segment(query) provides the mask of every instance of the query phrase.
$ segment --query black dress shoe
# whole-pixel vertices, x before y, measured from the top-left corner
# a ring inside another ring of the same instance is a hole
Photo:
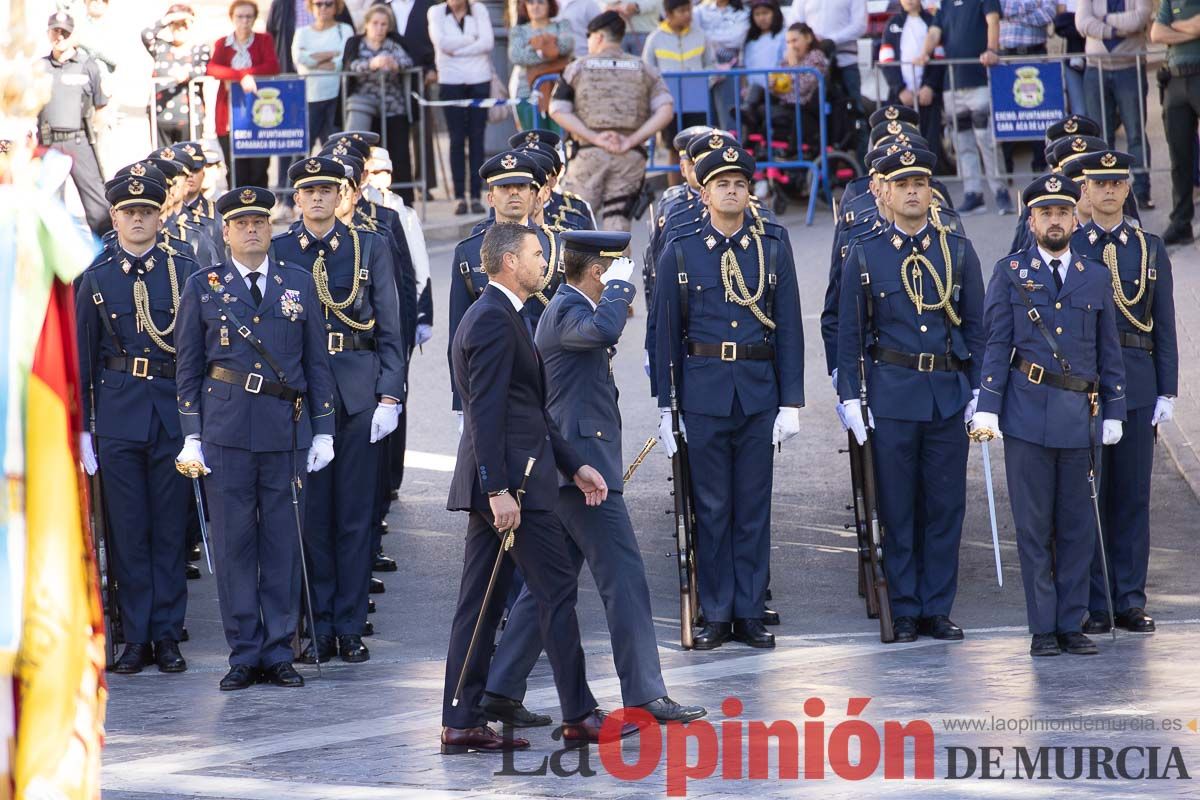
[[[245,665],[234,665],[222,679],[219,685],[220,691],[232,691],[246,689],[258,681],[258,669]]]
[[[135,674],[141,672],[144,667],[154,663],[154,656],[153,649],[149,643],[131,643],[126,645],[121,655],[113,665],[111,671],[118,674]]]
[[[368,599],[368,613],[370,614],[376,612],[376,605],[374,599]]]
[[[391,558],[380,554],[375,556],[372,567],[372,571],[377,572],[396,572],[398,569],[397,563]]]
[[[677,703],[668,696],[664,696],[638,707],[649,712],[659,723],[676,722],[686,723],[705,716],[707,712],[705,708],[698,706],[684,706]]]
[[[761,619],[763,624],[769,626],[776,626],[780,625],[780,616],[777,611],[774,610],[767,607],[764,607],[763,615]]]
[[[201,548],[199,544],[197,544],[190,548],[187,555],[187,562],[196,562],[200,560],[202,556]]]
[[[916,618],[907,616],[903,616],[894,618],[893,624],[894,642],[899,643],[906,643],[916,641],[918,631]]]
[[[390,491],[389,496],[390,501],[396,501],[400,499],[400,494],[399,489],[394,489]],[[387,525],[386,520],[383,525],[386,531]]]
[[[1186,225],[1172,225],[1167,228],[1162,235],[1162,239],[1165,245],[1188,244],[1194,242],[1194,236],[1190,224]]]
[[[964,639],[964,633],[960,627],[953,623],[947,615],[935,615],[934,617],[922,617],[919,624],[919,632],[935,639],[956,641]]]
[[[1145,613],[1144,609],[1134,607],[1116,614],[1115,622],[1118,627],[1133,633],[1153,633],[1157,629],[1154,620]]]
[[[197,580],[201,578],[201,572],[197,565],[190,563],[186,564],[186,580]]]
[[[361,663],[369,660],[370,656],[369,650],[363,643],[360,635],[342,635],[337,637],[338,649],[341,659],[348,663]]]
[[[269,682],[276,686],[287,688],[296,688],[304,686],[304,679],[295,669],[290,661],[282,661],[263,669],[263,677]]]
[[[459,199],[455,206],[454,215],[461,216],[468,214],[469,212],[468,206],[465,199]]]
[[[372,577],[369,584],[369,594],[380,594],[385,593],[386,588],[382,580]]]
[[[775,648],[775,638],[773,634],[767,632],[761,618],[734,620],[732,627],[732,638],[735,640],[755,648]]]
[[[471,200],[470,206],[472,214],[482,214],[487,213],[486,209],[478,198]]]
[[[1092,655],[1098,653],[1098,648],[1094,642],[1081,632],[1073,632],[1057,635],[1057,641],[1061,649],[1070,654],[1083,655]]]
[[[717,648],[730,639],[732,625],[728,622],[708,622],[693,636],[693,649],[700,650],[708,650]]]
[[[336,653],[336,644],[334,636],[318,634],[304,649],[298,659],[301,663],[310,664],[329,662]]]
[[[480,709],[489,721],[495,721],[514,728],[522,728],[546,726],[551,724],[552,720],[551,716],[531,712],[518,700],[486,692],[480,704]]]
[[[364,624],[362,636],[373,636],[375,632],[374,624],[370,621],[368,621]]]
[[[444,727],[441,734],[441,754],[463,754],[473,752],[503,752],[511,750],[522,750],[530,747],[527,739],[513,737],[507,732],[503,735],[497,733],[488,726],[463,729]]]
[[[1088,619],[1083,626],[1083,632],[1086,634],[1105,634],[1110,632],[1112,627],[1108,614],[1104,611],[1090,611]]]
[[[1042,634],[1033,634],[1030,649],[1030,655],[1036,657],[1058,656],[1061,652],[1056,635],[1052,633],[1044,633]]]
[[[165,673],[180,673],[186,671],[187,664],[178,647],[178,643],[171,639],[162,639],[155,644],[155,659],[159,671]]]

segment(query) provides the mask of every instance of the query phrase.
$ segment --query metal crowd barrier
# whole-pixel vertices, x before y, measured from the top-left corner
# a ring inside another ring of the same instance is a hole
[[[809,193],[805,224],[811,225],[814,219],[816,199],[820,191],[829,189],[827,118],[830,110],[827,100],[825,75],[810,67],[795,67],[782,66],[771,68],[663,72],[662,76],[676,101],[676,130],[684,128],[684,112],[678,100],[682,95],[684,80],[703,80],[708,83],[709,100],[704,111],[706,125],[721,128],[713,104],[714,85],[712,79],[717,77],[734,80],[733,126],[743,144],[747,144],[742,122],[741,91],[750,76],[761,76],[764,80],[764,130],[760,132],[765,159],[760,158],[757,163],[760,170],[806,170],[809,178]],[[805,154],[803,112],[803,105],[795,104],[791,111],[793,125],[791,138],[776,139],[772,110],[773,104],[788,105],[773,97],[769,87],[772,75],[789,74],[794,82],[802,74],[813,74],[817,80],[819,142],[814,152]],[[648,143],[647,173],[678,171],[676,164],[660,164],[655,161],[654,139]],[[531,96],[537,96],[539,86],[556,81],[562,76],[549,73],[537,79],[532,86]],[[549,119],[548,113],[539,112],[539,118],[543,123]]]
[[[425,139],[428,134],[428,112],[422,110],[415,125],[411,125],[414,104],[424,106],[425,94],[423,72],[419,67],[393,73],[380,71],[363,72],[343,71],[312,72],[304,74],[288,73],[255,76],[258,80],[317,79],[336,77],[340,79],[340,97],[342,101],[342,128],[346,129],[349,112],[345,101],[349,96],[348,79],[377,79],[380,85],[380,106],[377,113],[377,126],[381,137],[380,146],[387,150],[388,137],[384,104],[385,88],[387,80],[404,80],[409,88],[403,93],[410,129],[409,157],[416,154],[412,164],[420,178],[391,184],[390,189],[413,189],[420,217],[424,220],[427,188],[427,171]],[[230,115],[230,163],[226,164],[229,186],[235,186],[237,160],[247,158],[279,158],[286,161],[308,155],[314,143],[309,140],[309,151],[265,156],[233,155],[233,92],[227,92]],[[156,78],[151,81],[149,106],[150,114],[152,150],[158,147],[157,89],[163,85],[177,85],[177,81],[167,78]],[[187,81],[187,103],[190,111],[197,93],[202,91],[204,82],[218,80],[209,76],[198,76]],[[189,139],[197,140],[202,120],[189,112]],[[290,185],[267,187],[278,194],[292,191]],[[308,132],[306,128],[304,140],[308,140]],[[287,177],[281,174],[281,181]]]
[[[1148,108],[1146,95],[1149,88],[1148,72],[1151,62],[1165,59],[1165,51],[1143,51],[1133,53],[1109,54],[1062,53],[1000,56],[997,63],[1058,64],[1064,90],[1064,111],[1093,117],[1102,127],[1102,138],[1113,143],[1116,128],[1110,129],[1109,110],[1104,89],[1104,75],[1118,70],[1135,69],[1137,94],[1144,144],[1141,163],[1134,168],[1135,173],[1169,172],[1167,168],[1153,169],[1151,163],[1147,117]],[[950,148],[957,148],[958,116],[950,111],[952,93],[958,89],[955,66],[982,66],[977,58],[937,58],[919,66],[910,61],[874,62],[872,66],[875,96],[881,104],[888,101],[899,102],[892,94],[885,75],[886,70],[900,70],[906,67],[945,67],[946,77],[940,96],[944,114],[942,130],[950,129]],[[1088,72],[1093,70],[1099,86],[1099,115],[1089,114],[1087,108]],[[1009,173],[1005,170],[1003,158],[996,156],[997,174],[983,174],[981,178],[1034,178],[1036,173],[1016,171]],[[990,100],[992,94],[992,67],[982,67],[986,70],[989,101],[989,130],[995,117]],[[1037,148],[1042,145],[1034,139],[1019,140],[995,140],[995,144],[1030,142]],[[1084,61],[1086,71],[1081,73],[1073,69],[1068,63],[1076,60]],[[1132,67],[1113,67],[1112,62],[1127,62],[1131,59],[1135,62]],[[921,108],[914,93],[912,107],[919,112]],[[1118,119],[1116,125],[1129,132],[1123,121]]]

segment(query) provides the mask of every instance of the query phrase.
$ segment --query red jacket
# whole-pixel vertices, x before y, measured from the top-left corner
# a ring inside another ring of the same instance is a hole
[[[253,65],[247,69],[234,69],[230,65],[235,53],[234,49],[226,44],[226,38],[220,39],[214,44],[212,56],[207,67],[207,74],[221,80],[217,96],[216,117],[216,129],[219,136],[229,135],[230,130],[229,81],[240,81],[246,74],[261,75],[277,75],[280,70],[273,39],[270,34],[263,32],[255,32],[249,49]]]

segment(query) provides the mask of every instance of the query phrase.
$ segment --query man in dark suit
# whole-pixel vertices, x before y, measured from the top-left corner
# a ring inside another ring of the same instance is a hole
[[[554,674],[563,716],[562,738],[567,744],[597,741],[604,717],[588,687],[576,613],[577,579],[566,550],[564,531],[554,512],[558,497],[558,471],[571,476],[588,506],[597,506],[608,497],[608,485],[599,471],[583,463],[574,447],[565,441],[546,409],[546,390],[541,361],[534,347],[532,327],[518,310],[538,287],[546,264],[538,239],[531,228],[513,223],[496,223],[485,235],[481,254],[490,284],[463,317],[453,344],[452,366],[464,409],[464,428],[447,506],[450,511],[470,511],[459,597],[447,655],[441,742],[443,754],[527,748],[528,740],[502,737],[487,727],[479,704],[487,677],[491,646],[516,561],[538,606],[539,625]],[[516,530],[512,561],[504,561],[489,603],[484,607],[484,592],[501,544],[500,535]],[[481,639],[467,661],[468,642],[482,612]],[[454,704],[455,686],[465,669],[461,699]],[[524,477],[528,458],[536,459],[529,477]],[[524,498],[514,496],[524,480]],[[620,735],[636,730],[627,724]]]
[[[564,436],[589,463],[596,463],[611,493],[599,506],[589,507],[582,492],[561,476],[556,511],[568,534],[566,547],[577,574],[586,559],[603,599],[625,707],[642,706],[661,722],[690,721],[706,714],[702,707],[684,707],[668,698],[660,667],[645,569],[622,493],[621,421],[611,361],[636,291],[629,281],[634,262],[622,256],[631,239],[628,232],[568,231],[563,234],[567,289],[557,293],[542,316],[534,341],[546,367],[547,410]],[[482,708],[489,719],[520,727],[550,724],[550,717],[530,713],[522,705],[527,679],[544,646],[537,624],[537,606],[527,585],[512,608],[490,672]]]

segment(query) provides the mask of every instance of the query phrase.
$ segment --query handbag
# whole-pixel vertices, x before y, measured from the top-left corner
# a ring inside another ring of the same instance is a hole
[[[526,78],[531,88],[537,80],[544,75],[561,74],[572,58],[561,56],[526,68]],[[547,114],[553,89],[553,82],[547,81],[538,88],[537,107],[540,114]]]

